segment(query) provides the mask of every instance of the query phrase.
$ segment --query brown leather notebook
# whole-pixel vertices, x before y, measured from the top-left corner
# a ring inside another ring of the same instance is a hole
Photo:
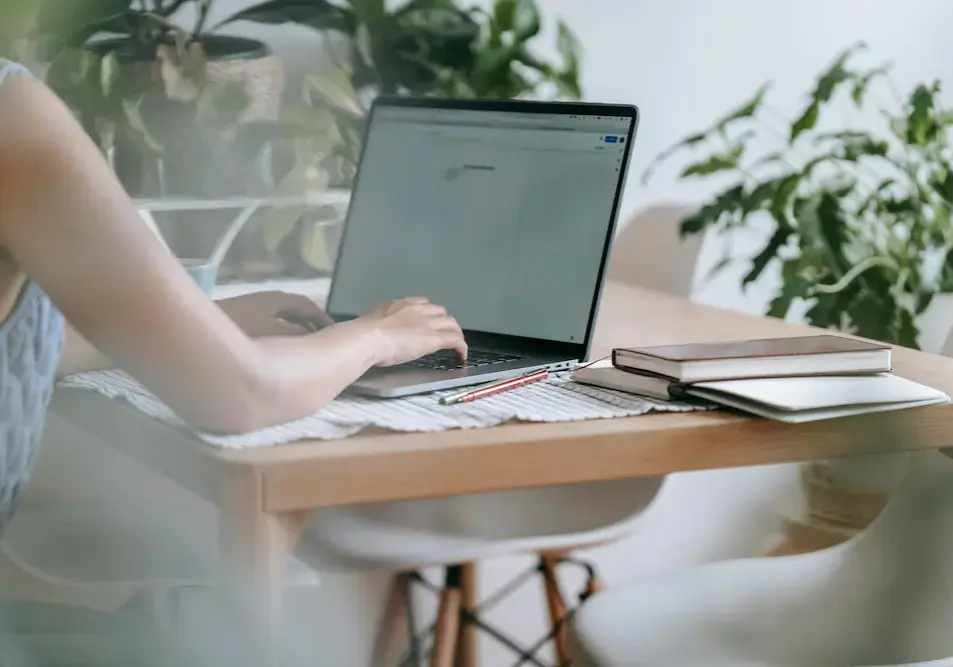
[[[801,337],[631,348],[620,348],[613,351],[613,364],[620,368],[663,375],[684,383],[749,378],[847,374],[887,372],[891,370],[891,346],[834,335],[815,335]]]

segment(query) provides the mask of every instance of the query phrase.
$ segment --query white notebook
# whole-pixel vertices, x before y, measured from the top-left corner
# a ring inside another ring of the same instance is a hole
[[[695,384],[684,388],[684,392],[690,395],[771,419],[792,423],[797,423],[869,413],[925,406],[950,402],[950,398],[943,392],[891,374],[885,373],[873,375],[821,376],[807,377],[755,379],[710,382]]]

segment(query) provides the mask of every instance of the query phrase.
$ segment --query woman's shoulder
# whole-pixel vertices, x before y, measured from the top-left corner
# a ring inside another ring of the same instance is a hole
[[[18,76],[24,76],[28,77],[32,76],[30,70],[25,66],[19,63],[1,58],[0,59],[0,82],[9,77]]]

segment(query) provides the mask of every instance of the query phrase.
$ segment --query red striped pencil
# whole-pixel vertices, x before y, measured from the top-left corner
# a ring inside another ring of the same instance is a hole
[[[491,396],[543,380],[549,377],[549,372],[544,369],[535,372],[483,386],[477,389],[469,390],[446,396],[440,399],[440,404],[449,405],[472,401]]]

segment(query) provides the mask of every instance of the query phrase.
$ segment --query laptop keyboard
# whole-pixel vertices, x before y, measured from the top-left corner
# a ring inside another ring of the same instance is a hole
[[[468,361],[462,362],[453,350],[440,351],[420,358],[414,361],[404,364],[405,367],[410,367],[431,370],[453,370],[472,367],[480,367],[517,361],[524,357],[517,355],[482,351],[470,349],[468,353]]]

